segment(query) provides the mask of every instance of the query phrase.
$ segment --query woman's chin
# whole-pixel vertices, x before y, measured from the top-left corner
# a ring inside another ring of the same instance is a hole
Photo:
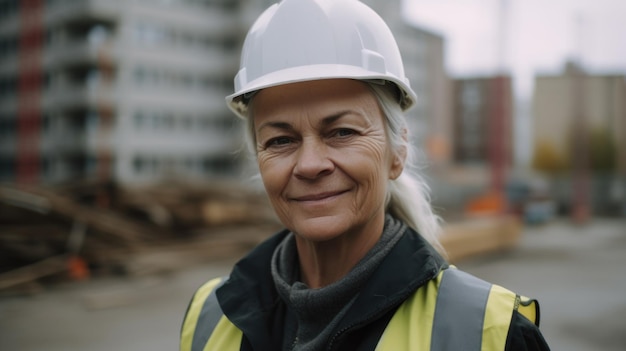
[[[332,240],[337,238],[348,232],[350,228],[346,224],[346,220],[341,216],[334,215],[330,216],[323,216],[303,219],[295,221],[291,230],[300,238],[308,241],[317,242],[322,242]]]

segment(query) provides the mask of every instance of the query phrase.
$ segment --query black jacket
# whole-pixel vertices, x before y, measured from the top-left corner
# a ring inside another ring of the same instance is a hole
[[[389,321],[399,306],[416,290],[426,282],[436,277],[440,270],[447,268],[449,264],[435,251],[433,247],[411,229],[407,229],[403,236],[372,275],[347,313],[336,329],[328,344],[327,350],[374,350]],[[235,265],[228,281],[215,292],[224,313],[243,333],[241,350],[280,350],[283,342],[284,322],[288,312],[286,306],[276,292],[270,269],[271,258],[275,248],[289,232],[284,230],[265,241]],[[550,350],[536,326],[515,310],[506,343],[506,350]]]

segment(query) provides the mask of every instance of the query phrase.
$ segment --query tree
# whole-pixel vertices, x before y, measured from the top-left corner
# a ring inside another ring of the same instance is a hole
[[[558,152],[552,142],[541,140],[536,145],[534,151],[532,163],[533,168],[540,171],[551,174],[556,174],[565,171],[569,168],[569,163],[564,154]]]

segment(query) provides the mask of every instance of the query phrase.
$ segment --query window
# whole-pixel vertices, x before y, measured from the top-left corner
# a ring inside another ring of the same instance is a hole
[[[148,46],[154,46],[166,44],[171,43],[172,39],[171,31],[159,25],[150,23],[139,23],[134,27],[133,34],[133,41],[140,44]]]
[[[95,110],[90,110],[86,113],[85,124],[85,131],[88,132],[95,132],[97,129],[99,125],[99,116]]]
[[[69,166],[72,173],[81,175],[84,174],[86,165],[86,158],[83,156],[76,156],[69,159]]]
[[[49,176],[53,175],[52,174],[52,162],[50,158],[51,157],[46,156],[41,159],[41,161],[42,171],[44,175]]]
[[[146,168],[148,167],[148,163],[146,159],[143,157],[139,156],[135,156],[133,160],[133,166],[136,173],[141,173],[145,172]]]
[[[0,96],[7,95],[5,96],[13,95],[17,89],[16,77],[14,76],[0,76]]]
[[[141,130],[145,128],[148,123],[148,119],[146,115],[141,111],[135,111],[133,118],[134,122],[135,129],[137,130]]]
[[[203,169],[206,173],[220,175],[229,175],[235,172],[235,162],[230,158],[225,157],[221,156],[217,156],[219,157],[205,158],[203,161]]]
[[[92,68],[87,71],[85,78],[85,85],[88,89],[92,90],[96,88],[100,84],[101,76],[100,72],[98,69]]]
[[[18,1],[0,1],[0,18],[4,18],[13,15],[17,14],[18,10]]]
[[[2,37],[4,38],[0,38],[0,57],[6,56],[15,55],[17,50],[17,38],[15,37]]]
[[[110,30],[103,25],[98,24],[90,28],[87,34],[87,41],[93,46],[97,46],[101,44],[107,40],[110,36]]]
[[[49,114],[43,114],[41,118],[42,120],[42,127],[44,132],[50,132],[52,129],[52,123],[51,118]]]
[[[93,156],[89,156],[88,158],[87,156],[86,166],[86,170],[85,170],[87,174],[92,174],[96,172],[98,164],[98,162],[97,158]]]
[[[0,156],[0,179],[10,179],[13,177],[15,169],[15,161],[13,157],[7,156]]]

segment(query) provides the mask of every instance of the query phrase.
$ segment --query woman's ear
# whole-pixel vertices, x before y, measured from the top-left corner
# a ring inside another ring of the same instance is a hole
[[[407,130],[403,128],[402,133],[403,142],[394,152],[394,153],[390,169],[389,178],[393,180],[397,179],[403,171],[406,161],[407,156],[408,134]]]

